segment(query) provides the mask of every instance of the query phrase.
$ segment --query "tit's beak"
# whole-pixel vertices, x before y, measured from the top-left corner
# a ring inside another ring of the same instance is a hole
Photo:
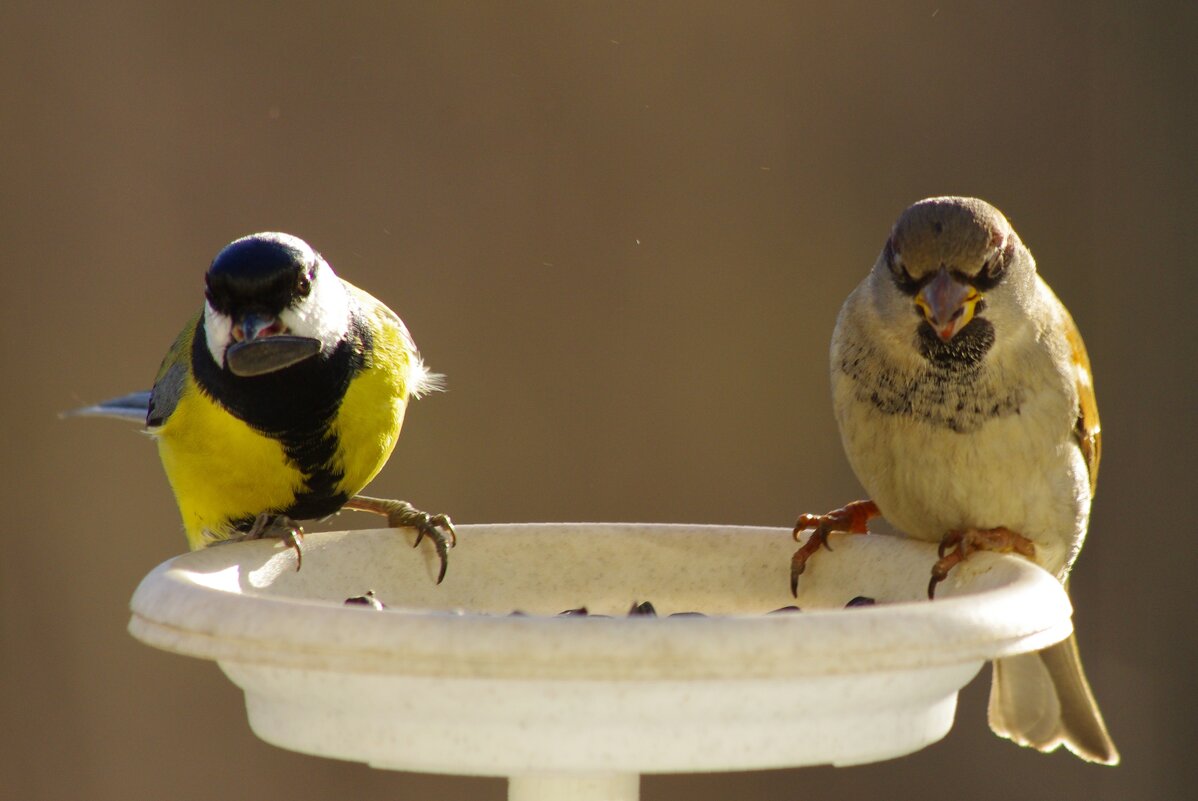
[[[247,342],[252,341],[262,336],[268,336],[282,332],[283,327],[277,318],[267,315],[256,314],[251,312],[243,315],[235,321],[232,333],[234,340],[238,342]]]
[[[924,286],[916,297],[915,302],[923,314],[925,319],[941,340],[946,342],[951,339],[972,320],[982,296],[975,288],[951,275],[946,268],[941,267],[933,280]]]
[[[241,377],[253,377],[277,371],[301,362],[318,354],[321,348],[320,340],[312,338],[294,336],[282,333],[284,328],[277,318],[247,312],[236,321],[232,332],[235,343],[227,348],[225,354],[226,365],[231,372]]]

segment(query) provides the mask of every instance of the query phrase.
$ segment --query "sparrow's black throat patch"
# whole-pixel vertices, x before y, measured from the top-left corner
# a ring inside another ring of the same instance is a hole
[[[996,340],[993,325],[986,319],[975,317],[953,337],[947,341],[942,340],[925,320],[917,330],[917,346],[921,355],[937,367],[950,370],[972,368],[979,365]]]
[[[871,406],[884,415],[904,417],[959,433],[975,432],[991,420],[1019,413],[1026,391],[1022,385],[1004,386],[997,384],[986,368],[984,358],[995,340],[993,326],[986,320],[975,318],[949,342],[941,342],[928,325],[922,324],[915,344],[926,360],[924,366],[913,370],[901,368],[887,357],[885,348],[867,339],[853,339],[842,346],[837,367],[852,383],[857,401]]]
[[[297,520],[321,518],[336,512],[348,499],[348,494],[336,489],[345,472],[333,464],[340,443],[330,427],[352,378],[363,369],[372,341],[369,330],[354,313],[348,334],[331,353],[323,353],[276,372],[252,377],[240,377],[216,365],[207,347],[202,317],[194,333],[191,357],[195,378],[200,388],[233,415],[261,433],[279,441],[288,455],[305,477],[305,486],[288,508],[268,511],[287,515]]]

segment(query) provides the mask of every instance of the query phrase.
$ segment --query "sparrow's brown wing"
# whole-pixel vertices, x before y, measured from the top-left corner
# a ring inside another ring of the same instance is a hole
[[[1062,317],[1065,324],[1065,334],[1071,350],[1072,360],[1079,400],[1079,415],[1075,425],[1075,432],[1089,472],[1091,492],[1095,490],[1101,453],[1101,428],[1089,358],[1082,338],[1071,316],[1062,306]]]

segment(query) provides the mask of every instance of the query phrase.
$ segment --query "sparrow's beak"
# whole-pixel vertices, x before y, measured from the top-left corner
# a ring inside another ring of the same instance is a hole
[[[225,359],[229,370],[236,375],[243,377],[253,377],[280,370],[298,363],[318,354],[321,348],[320,341],[312,338],[292,336],[285,333],[285,326],[275,317],[246,313],[235,322],[232,333],[235,343],[226,350]]]
[[[927,321],[942,341],[947,342],[972,320],[977,306],[983,297],[975,288],[950,275],[946,268],[942,266],[932,281],[925,285],[916,297],[915,302]]]

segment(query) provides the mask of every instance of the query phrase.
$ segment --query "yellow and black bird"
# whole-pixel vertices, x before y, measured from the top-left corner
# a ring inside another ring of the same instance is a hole
[[[326,261],[302,239],[273,231],[239,238],[220,251],[207,271],[204,308],[187,323],[163,361],[151,393],[137,393],[79,410],[76,414],[142,418],[155,440],[192,549],[227,540],[282,537],[302,559],[300,520],[322,519],[346,508],[385,515],[392,527],[411,527],[434,542],[440,561],[439,584],[456,536],[449,516],[424,513],[403,502],[358,495],[384,466],[398,440],[408,400],[441,387],[441,376],[428,372],[402,320],[383,303],[335,275]]]

